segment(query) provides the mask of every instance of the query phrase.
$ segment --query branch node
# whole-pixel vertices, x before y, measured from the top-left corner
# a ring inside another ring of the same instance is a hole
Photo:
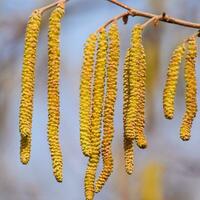
[[[165,19],[166,17],[166,12],[163,12],[162,15],[162,19]]]

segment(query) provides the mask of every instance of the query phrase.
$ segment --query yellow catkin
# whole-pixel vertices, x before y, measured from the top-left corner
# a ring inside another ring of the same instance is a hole
[[[21,96],[20,108],[19,115],[19,129],[21,136],[21,140],[20,155],[21,161],[23,164],[27,164],[30,159],[31,145],[31,135],[32,123],[33,103],[34,91],[35,79],[35,75],[36,53],[39,33],[40,29],[41,19],[41,14],[39,10],[35,10],[30,17],[27,25],[26,32],[25,41],[24,54],[24,58],[23,62],[21,86],[22,87]]]
[[[185,52],[185,43],[180,45],[174,50],[169,65],[167,74],[167,78],[163,94],[163,106],[164,114],[167,119],[172,119],[174,115],[175,107],[175,97],[177,84],[178,80],[179,72],[180,65]]]
[[[124,153],[125,163],[125,167],[127,174],[132,174],[134,169],[134,150],[133,141],[126,138],[127,120],[127,113],[129,105],[130,89],[129,64],[130,66],[130,49],[128,49],[125,59],[123,75],[123,115],[124,133]]]
[[[197,112],[197,88],[196,73],[195,68],[197,53],[197,44],[196,37],[194,36],[188,39],[188,48],[186,57],[186,61],[184,70],[186,86],[185,93],[186,109],[182,123],[180,131],[180,136],[182,140],[186,141],[190,139],[191,135],[191,130],[192,124]]]
[[[82,151],[85,156],[87,156],[91,155],[91,137],[90,130],[91,106],[92,80],[93,74],[93,70],[95,58],[95,54],[97,38],[96,34],[91,34],[85,44],[84,52],[84,56],[82,70],[81,76],[80,91],[80,140]]]
[[[126,134],[126,138],[131,140],[136,139],[137,145],[141,148],[146,148],[147,144],[147,142],[144,133],[144,125],[145,123],[144,118],[145,94],[146,88],[145,90],[146,78],[146,65],[144,49],[142,43],[142,32],[143,30],[142,25],[138,24],[133,29],[131,38],[130,59],[130,66],[129,70],[130,76],[130,86],[129,105],[127,113],[127,126],[125,134]]]
[[[140,49],[141,37],[142,29],[141,25],[136,25],[133,30],[132,33],[131,39],[130,58],[130,64],[129,68],[130,78],[130,90],[129,101],[129,105],[127,113],[127,126],[125,134],[126,134],[127,139],[133,140],[136,136],[136,131],[137,127],[136,124],[138,112],[139,112],[138,107],[139,90],[138,90],[140,86],[139,79],[140,81],[140,77],[138,77],[138,73],[140,54]]]
[[[64,15],[64,4],[59,4],[56,8],[51,14],[49,21],[48,42],[48,57],[49,55],[48,62],[48,140],[52,159],[53,171],[55,177],[58,182],[62,182],[63,177],[62,173],[63,165],[62,154],[60,145],[59,140],[59,133],[60,113],[59,90],[60,68],[60,46],[59,37],[60,33],[61,19]]]
[[[91,136],[92,154],[90,157],[86,171],[85,178],[85,194],[86,200],[92,200],[94,197],[95,188],[94,186],[95,182],[96,172],[100,157],[100,150],[101,134],[102,114],[103,108],[104,92],[105,72],[106,66],[107,44],[107,34],[105,29],[102,29],[99,34],[98,42],[98,46],[96,62],[94,77],[93,96],[91,122]]]
[[[140,199],[143,200],[162,200],[164,199],[163,192],[163,186],[162,182],[164,170],[163,167],[156,163],[151,163],[153,164],[148,164],[146,168],[144,170],[141,178],[142,178],[140,189]]]
[[[136,126],[137,133],[136,131],[136,142],[138,146],[138,147],[143,149],[147,147],[147,142],[146,138],[144,134],[145,122],[145,107],[146,89],[146,58],[144,48],[140,39],[138,47],[140,51],[140,55],[138,69],[138,81],[139,85],[138,92],[138,108],[136,124],[137,128]],[[139,37],[142,38],[142,35]]]
[[[95,185],[95,192],[99,192],[102,188],[111,174],[113,170],[113,166],[112,147],[111,145],[114,134],[114,109],[116,100],[117,90],[117,78],[119,62],[120,54],[120,42],[118,26],[116,22],[114,22],[111,26],[108,33],[109,41],[108,54],[107,75],[106,97],[105,100],[103,118],[103,132],[104,132],[102,144],[103,169]]]

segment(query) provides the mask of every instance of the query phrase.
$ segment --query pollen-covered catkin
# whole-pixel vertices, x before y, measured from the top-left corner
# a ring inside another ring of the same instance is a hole
[[[130,64],[129,68],[130,78],[130,88],[129,105],[126,118],[127,122],[127,128],[125,134],[126,134],[126,138],[131,140],[135,139],[136,136],[137,124],[136,124],[138,112],[140,112],[138,108],[139,92],[140,82],[139,84],[140,78],[138,75],[139,65],[140,53],[140,46],[142,39],[141,37],[142,33],[142,26],[140,25],[136,25],[133,30],[132,32],[131,39],[130,58]]]
[[[94,198],[95,186],[94,187],[95,183],[96,172],[100,157],[100,153],[101,133],[102,115],[103,109],[104,91],[105,73],[106,68],[107,46],[107,34],[105,29],[102,29],[99,34],[98,43],[97,56],[96,60],[94,77],[93,96],[92,104],[91,125],[91,141],[92,153],[89,160],[87,170],[86,168],[85,181],[85,194],[86,200],[91,200]]]
[[[163,94],[163,106],[164,114],[167,119],[172,119],[174,115],[175,107],[175,97],[177,84],[178,80],[179,72],[180,65],[185,52],[185,43],[183,43],[176,48],[173,53],[168,67],[167,78]]]
[[[59,39],[60,33],[61,19],[64,15],[64,3],[58,5],[51,14],[49,21],[48,42],[48,98],[48,141],[52,159],[53,171],[55,177],[58,182],[62,182],[63,177],[62,173],[63,165],[62,154],[60,145],[59,140],[59,133],[60,113],[59,90],[60,68],[60,44]]]
[[[130,49],[128,49],[126,54],[124,66],[123,77],[123,116],[124,134],[124,150],[125,168],[127,174],[131,174],[133,173],[134,165],[134,151],[133,140],[130,140],[126,138],[126,129],[130,127],[131,129],[132,125],[130,123],[128,126],[127,121],[127,115],[129,104],[130,86],[130,76],[129,72],[130,58]]]
[[[91,115],[91,102],[92,94],[91,96],[92,90],[92,81],[94,64],[95,58],[95,54],[97,38],[96,34],[91,34],[87,40],[85,44],[84,53],[83,63],[81,76],[80,91],[80,140],[82,151],[85,156],[87,156],[91,155],[91,140],[90,125],[91,119],[90,121]]]
[[[33,102],[34,95],[35,75],[36,53],[41,21],[42,16],[39,10],[35,10],[30,17],[27,25],[25,39],[24,56],[22,72],[21,87],[21,98],[19,114],[19,130],[21,135],[20,154],[21,161],[23,164],[27,164],[30,159],[31,145],[31,134],[32,124]]]
[[[138,147],[143,149],[147,147],[147,142],[146,138],[144,134],[145,122],[145,108],[146,90],[146,57],[143,45],[141,40],[137,48],[140,50],[140,56],[138,68],[138,81],[139,85],[138,92],[138,108],[136,124],[136,142],[138,146]]]
[[[192,124],[197,112],[197,89],[196,72],[195,68],[197,53],[197,40],[195,36],[192,37],[188,39],[188,48],[186,56],[185,66],[184,70],[185,78],[185,86],[186,84],[185,93],[186,109],[182,123],[180,131],[180,136],[182,140],[186,141],[190,139],[191,135],[191,130]]]
[[[114,22],[111,26],[108,33],[109,42],[108,51],[107,77],[106,95],[105,100],[104,106],[103,121],[103,132],[102,149],[103,165],[103,169],[99,177],[96,182],[95,187],[95,192],[99,192],[104,185],[111,174],[113,170],[113,166],[112,147],[111,145],[114,134],[114,109],[116,100],[117,90],[117,78],[119,62],[120,54],[120,42],[118,26],[116,22]]]

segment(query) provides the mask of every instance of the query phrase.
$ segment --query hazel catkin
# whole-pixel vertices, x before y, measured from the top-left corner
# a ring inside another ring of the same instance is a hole
[[[179,72],[180,65],[185,52],[185,43],[183,43],[176,48],[173,53],[169,64],[167,74],[167,78],[163,94],[163,106],[164,114],[167,119],[172,119],[174,115],[175,108],[174,103],[175,105],[175,97],[177,84],[178,80]]]
[[[53,11],[51,14],[49,21],[48,42],[48,75],[48,141],[52,159],[53,171],[55,177],[58,182],[62,182],[63,177],[62,172],[63,165],[62,154],[60,145],[59,140],[59,133],[60,113],[59,90],[60,68],[60,46],[59,37],[60,33],[61,19],[64,15],[64,2],[63,4],[59,4]]]
[[[142,46],[142,41],[140,41],[138,47],[140,51],[140,57],[138,67],[138,81],[139,85],[138,92],[138,108],[136,124],[136,142],[138,146],[138,147],[143,149],[147,147],[147,141],[144,133],[145,123],[145,108],[146,90],[146,64],[146,57],[143,45]]]
[[[113,170],[113,166],[112,149],[111,145],[114,134],[114,109],[116,100],[117,90],[117,79],[118,69],[120,54],[120,43],[118,26],[116,22],[114,22],[111,26],[108,33],[109,42],[108,49],[108,54],[107,75],[107,79],[106,94],[104,106],[103,121],[103,132],[102,149],[103,165],[103,169],[99,177],[96,182],[95,187],[95,192],[99,192],[111,174]]]
[[[185,92],[186,110],[183,119],[180,131],[180,136],[182,140],[186,141],[190,139],[191,135],[191,130],[192,124],[197,112],[197,89],[196,72],[195,68],[197,53],[197,40],[195,36],[192,36],[188,41],[188,47],[186,56],[185,61],[184,73],[185,79],[185,86],[186,84]]]
[[[124,150],[125,168],[127,174],[131,174],[133,173],[134,163],[134,151],[133,140],[127,139],[126,136],[126,131],[127,127],[130,127],[131,127],[131,123],[129,126],[127,124],[127,114],[129,105],[130,89],[130,76],[129,72],[130,58],[130,49],[128,49],[126,54],[124,66],[123,75],[123,115],[124,133]]]
[[[91,138],[90,127],[91,119],[90,121],[91,115],[91,109],[92,87],[93,67],[94,67],[95,55],[96,46],[97,38],[96,34],[91,34],[87,40],[85,44],[84,52],[84,56],[82,70],[81,76],[80,91],[80,140],[82,151],[85,156],[87,156],[91,155]]]
[[[41,18],[42,18],[41,14],[39,10],[35,10],[30,17],[27,25],[25,39],[24,53],[24,57],[22,70],[21,89],[21,98],[19,114],[19,129],[21,136],[21,142],[20,153],[21,161],[23,164],[27,164],[30,158],[31,146],[31,134],[32,124],[33,102],[34,95],[35,75],[36,54],[38,39],[40,30]]]
[[[131,39],[130,58],[130,64],[129,68],[130,78],[130,86],[129,105],[126,119],[127,123],[126,126],[127,126],[125,134],[126,134],[126,138],[131,140],[135,139],[136,135],[136,127],[137,115],[139,111],[138,109],[139,85],[140,87],[139,82],[140,77],[138,77],[138,71],[140,55],[140,51],[141,35],[142,29],[141,25],[136,25],[133,30],[132,32]]]
[[[138,24],[133,28],[133,29],[131,37],[130,60],[130,66],[129,70],[130,76],[130,90],[129,105],[127,113],[127,128],[125,134],[126,134],[126,138],[131,140],[136,139],[137,145],[141,148],[146,148],[147,144],[146,137],[145,139],[144,132],[144,114],[145,98],[145,94],[146,72],[146,66],[145,55],[142,43],[142,33],[143,29],[142,25]]]
[[[87,200],[91,200],[94,198],[95,186],[94,188],[97,167],[99,162],[100,153],[101,131],[103,105],[104,95],[104,88],[106,63],[107,51],[107,34],[105,29],[103,28],[100,32],[99,34],[98,43],[97,55],[96,60],[94,77],[93,94],[92,104],[91,125],[91,141],[92,153],[89,159],[88,166],[86,170],[85,179],[85,196]]]

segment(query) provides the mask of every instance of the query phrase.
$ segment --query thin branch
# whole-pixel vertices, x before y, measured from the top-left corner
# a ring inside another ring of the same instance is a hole
[[[178,25],[187,27],[192,28],[200,29],[200,24],[196,23],[194,23],[187,21],[179,19],[169,16],[164,13],[162,16],[163,17],[159,19],[159,21],[163,21],[164,22]],[[139,16],[149,18],[153,18],[155,17],[160,15],[151,14],[153,13],[143,12],[138,10],[130,7],[125,4],[120,2],[116,0],[106,0],[108,1],[127,10],[130,12],[130,15],[135,16]]]
[[[126,13],[123,13],[114,17],[107,22],[96,31],[99,32],[104,28],[105,28],[115,21],[117,21],[122,18],[131,14],[128,12],[124,12]]]
[[[69,1],[70,0],[59,0],[53,3],[43,7],[38,10],[42,13],[49,9],[50,9],[56,6],[61,3],[65,3]]]
[[[147,26],[152,23],[154,23],[155,26],[158,22],[163,16],[161,15],[159,16],[157,16],[150,19],[142,25],[143,30],[146,26]]]

